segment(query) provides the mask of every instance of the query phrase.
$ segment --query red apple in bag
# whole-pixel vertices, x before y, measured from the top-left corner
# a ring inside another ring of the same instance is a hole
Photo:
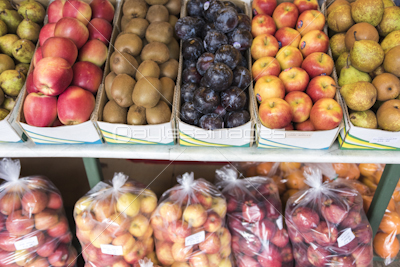
[[[42,48],[42,53],[44,58],[49,57],[57,57],[62,58],[68,61],[68,63],[72,66],[75,62],[77,58],[78,54],[78,52],[77,48],[73,42],[70,39],[61,37],[52,37],[48,39],[47,39],[43,45]]]
[[[287,229],[280,229],[282,230],[277,230],[274,236],[272,237],[271,242],[278,247],[281,248],[285,247],[289,242],[289,236],[287,231],[285,230]]]
[[[207,254],[214,254],[220,251],[221,245],[220,239],[218,237],[215,233],[207,233],[205,237],[205,240],[199,244],[199,246],[200,250]]]
[[[311,209],[307,207],[297,207],[292,214],[292,219],[294,226],[297,230],[301,232],[305,232],[317,227],[320,219],[317,213]]]
[[[276,231],[276,227],[275,224],[266,218],[264,220],[257,222],[251,225],[251,230],[254,234],[260,238],[262,242],[268,241],[269,240],[274,236]]]
[[[54,209],[56,210],[62,207],[63,206],[63,202],[61,196],[57,193],[52,193],[54,192],[50,193],[49,193],[48,197],[48,201],[47,208]]]
[[[105,20],[111,23],[114,17],[115,8],[114,7],[109,0],[93,0],[90,4],[90,6],[92,10],[92,18],[100,18]]]
[[[54,32],[56,23],[49,23],[45,25],[44,25],[40,31],[39,36],[39,42],[40,46],[43,46],[44,43],[48,38],[53,37],[54,37]],[[52,3],[56,2],[58,1],[55,1]]]
[[[261,265],[253,258],[246,255],[242,255],[244,256],[239,256],[237,260],[237,263],[239,267],[261,267]]]
[[[314,240],[320,245],[324,247],[331,245],[332,245],[337,242],[336,241],[338,236],[338,232],[337,228],[333,225],[329,224],[329,226],[328,227],[327,223],[322,221],[319,224],[312,233],[314,237]]]
[[[253,257],[257,255],[262,247],[263,246],[260,240],[257,236],[250,234],[244,237],[240,237],[239,243],[241,250],[241,252],[248,256]]]
[[[82,22],[85,25],[87,25],[91,19],[92,13],[91,7],[86,3],[82,1],[76,0],[69,0],[64,4],[63,11],[63,17],[68,17],[75,18]]]
[[[250,222],[256,222],[261,221],[264,217],[265,216],[264,209],[257,203],[256,203],[252,200],[247,200],[249,201],[245,201],[242,206],[242,216],[245,221]]]
[[[220,230],[222,226],[222,220],[220,216],[217,213],[213,212],[209,212],[208,215],[208,217],[206,221],[203,226],[205,231],[210,232],[216,232]]]
[[[323,248],[319,247],[313,247],[311,244],[308,248],[307,252],[307,256],[310,263],[315,266],[320,267],[326,266],[324,265],[327,263],[328,263],[330,255],[330,252],[329,252]]]
[[[107,46],[108,46],[110,41],[112,30],[112,25],[107,21],[103,19],[99,18],[95,18],[91,20],[89,25],[88,26],[89,36],[89,40],[96,39],[100,40],[101,41]],[[105,0],[105,1],[109,2],[106,0]]]
[[[87,41],[89,36],[89,32],[87,28],[83,23],[76,19],[74,18],[67,17],[60,19],[56,24],[54,32],[54,36],[58,37],[62,37],[69,38],[74,42],[78,49],[80,49]]]
[[[72,85],[80,87],[87,90],[95,95],[100,85],[102,80],[103,72],[99,67],[92,63],[87,61],[82,61],[74,64],[72,68],[73,70],[73,76]]]
[[[5,215],[9,215],[15,210],[19,210],[21,207],[21,202],[20,198],[17,193],[16,193],[10,192],[12,193],[7,193],[2,196],[0,200],[0,212]]]
[[[48,203],[48,198],[47,193],[41,190],[32,190],[30,191],[26,191],[22,198],[21,202],[23,210],[27,212],[29,214],[35,214],[39,213],[45,209]]]
[[[268,267],[273,266],[278,267],[282,266],[282,256],[279,251],[275,246],[271,245],[267,246],[269,247],[264,248],[264,252],[263,250],[257,257],[258,261],[262,267]]]

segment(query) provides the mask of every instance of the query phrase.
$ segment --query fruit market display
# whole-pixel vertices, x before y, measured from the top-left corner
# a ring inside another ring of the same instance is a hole
[[[182,75],[180,118],[183,122],[209,130],[225,128],[233,128],[247,123],[250,119],[250,114],[248,108],[248,88],[251,84],[251,74],[248,68],[248,52],[253,40],[251,33],[251,22],[249,17],[242,8],[229,1],[212,0],[207,2],[196,0],[187,1],[187,16],[179,19],[175,26],[176,34],[182,41],[183,70]]]
[[[178,185],[166,191],[162,196],[159,204],[151,219],[151,224],[154,230],[156,253],[158,260],[162,266],[181,267],[186,267],[191,266],[195,267],[210,266],[229,267],[233,266],[231,262],[231,235],[229,231],[225,226],[225,217],[227,209],[227,204],[224,197],[216,188],[216,187],[203,179],[194,180],[194,174],[185,173],[183,176],[178,178]]]
[[[64,1],[60,0],[55,0],[48,6],[48,22],[39,33],[39,46],[36,50],[33,57],[33,70],[27,75],[26,89],[28,94],[23,104],[24,118],[29,125],[43,127],[80,124],[88,120],[95,107],[95,96],[102,80],[103,74],[102,67],[106,61],[108,50],[107,46],[112,32],[112,22],[114,15],[114,6],[107,0],[93,0],[90,4],[77,0]]]
[[[1,184],[0,211],[0,222],[2,231],[0,233],[0,266],[7,266],[12,267],[23,266],[27,267],[40,266],[61,266],[65,267],[70,266],[75,266],[77,256],[77,252],[71,245],[72,237],[65,214],[63,206],[63,201],[59,192],[52,183],[45,178],[40,176],[34,176],[19,178],[21,163],[17,160],[3,159],[0,163],[0,179],[6,180]]]
[[[293,257],[292,248],[287,231],[284,227],[283,223],[282,208],[280,200],[278,187],[272,179],[260,176],[242,179],[238,179],[238,175],[236,170],[229,166],[226,166],[216,171],[216,179],[220,181],[217,184],[226,198],[227,202],[227,218],[230,231],[232,235],[232,250],[238,267],[257,266],[266,267],[293,266]]]
[[[326,11],[328,25],[333,34],[330,45],[336,61],[336,68],[339,78],[340,92],[349,110],[349,119],[354,126],[372,129],[380,129],[388,131],[400,131],[400,101],[399,97],[400,91],[400,13],[400,7],[395,6],[392,1],[372,0],[358,0],[351,4],[344,0],[340,0],[333,3]]]
[[[101,182],[96,187],[90,191],[75,204],[74,215],[76,226],[76,234],[82,246],[82,254],[87,267],[124,266],[122,267],[136,266],[143,257],[153,258],[151,256],[154,249],[153,229],[150,223],[150,216],[157,206],[157,198],[155,194],[144,186],[136,182],[128,180],[128,177],[121,173],[116,173],[113,178],[111,185]]]
[[[255,15],[252,22],[252,32],[254,39],[251,49],[251,54],[254,61],[252,68],[252,74],[255,81],[254,93],[259,104],[258,116],[264,126],[271,129],[285,128],[287,130],[312,131],[317,130],[328,130],[336,128],[342,120],[342,108],[334,99],[336,93],[335,82],[331,76],[335,64],[328,54],[329,42],[328,36],[324,33],[325,17],[318,9],[318,2],[299,0],[292,3],[288,2],[282,3],[277,6],[276,1],[266,0],[254,0],[252,6]]]
[[[2,1],[0,9],[0,72],[0,121],[4,119],[11,111],[14,107],[18,96],[25,82],[31,60],[33,56],[36,42],[38,41],[40,28],[41,28],[46,12],[44,8],[40,3],[33,0],[27,0],[15,5],[8,1]]]
[[[122,7],[123,16],[121,22],[122,31],[117,37],[114,45],[115,49],[110,60],[110,67],[111,71],[107,76],[105,82],[105,88],[108,100],[103,111],[103,121],[113,123],[119,123],[133,125],[158,124],[169,122],[171,118],[171,109],[175,87],[175,83],[178,73],[179,45],[174,36],[174,26],[181,9],[181,4],[179,0],[127,0]]]

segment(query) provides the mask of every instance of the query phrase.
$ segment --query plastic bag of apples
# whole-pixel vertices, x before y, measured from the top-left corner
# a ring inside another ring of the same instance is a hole
[[[103,182],[99,183],[75,204],[74,215],[76,226],[76,234],[82,246],[82,254],[87,266],[92,267],[101,267],[116,266],[121,267],[138,266],[139,261],[154,250],[153,230],[150,224],[150,216],[157,206],[157,196],[150,190],[145,188],[145,186],[136,182],[128,180],[128,177],[122,173],[115,173],[110,185]]]
[[[77,252],[71,245],[72,237],[64,211],[62,199],[59,192],[52,183],[42,176],[32,176],[19,178],[21,166],[19,160],[4,159],[0,161],[0,178],[6,180],[0,186],[0,266],[16,267],[21,266],[75,266],[77,257]]]
[[[227,200],[227,218],[230,231],[232,235],[232,250],[238,267],[258,266],[263,267],[270,267],[293,266],[293,258],[292,249],[287,231],[284,227],[283,220],[281,203],[279,197],[278,187],[272,179],[264,177],[255,177],[239,179],[237,170],[229,166],[226,166],[216,171],[217,185],[222,191]]]
[[[227,228],[225,228],[226,202],[224,197],[215,186],[203,179],[194,180],[194,173],[186,173],[177,179],[179,184],[168,190],[163,194],[160,200],[160,204],[152,216],[151,221],[154,231],[156,251],[158,260],[163,266],[180,267],[199,267],[208,266],[231,267],[231,236]]]
[[[286,208],[286,223],[288,228],[289,236],[293,246],[293,252],[296,265],[300,267],[337,265],[344,266],[368,266],[372,267],[373,253],[372,248],[372,231],[363,209],[363,202],[361,196],[358,191],[349,184],[347,180],[341,179],[337,179],[330,183],[322,181],[323,171],[315,166],[309,166],[305,170],[304,174],[306,181],[310,188],[299,192],[289,198]]]

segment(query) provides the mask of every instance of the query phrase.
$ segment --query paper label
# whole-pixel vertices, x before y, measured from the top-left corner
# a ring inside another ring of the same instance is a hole
[[[288,138],[311,138],[313,134],[313,133],[298,131],[295,131],[291,132],[285,132],[285,137]]]
[[[352,231],[351,228],[347,228],[337,239],[338,245],[339,248],[346,245],[352,241],[355,237],[355,236]]]
[[[15,242],[14,244],[16,249],[17,250],[22,250],[30,248],[38,245],[38,240],[36,236],[28,238]]]
[[[277,219],[276,222],[277,225],[280,231],[281,230],[283,229],[283,219],[281,214]]]
[[[399,141],[399,137],[375,137],[369,142],[371,143],[382,144],[386,144],[397,143]]]
[[[100,182],[96,184],[88,193],[88,194],[92,194],[97,192],[109,186],[108,184],[103,182]]]
[[[208,10],[208,9],[210,5],[210,1],[209,3],[208,1],[204,3],[204,10]]]
[[[192,246],[200,243],[204,241],[205,239],[205,231],[201,231],[201,232],[194,234],[185,238],[185,246]]]
[[[118,256],[123,255],[123,253],[122,246],[117,246],[105,244],[102,244],[101,246],[101,250],[103,254],[113,255]]]

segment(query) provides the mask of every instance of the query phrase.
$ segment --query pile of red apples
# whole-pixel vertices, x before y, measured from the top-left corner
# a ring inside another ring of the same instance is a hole
[[[70,244],[72,240],[72,235],[69,229],[67,218],[65,217],[62,199],[58,191],[47,180],[37,177],[27,178],[24,182],[18,181],[18,185],[5,185],[0,202],[0,266],[15,267],[22,266],[26,267],[75,266],[77,256],[77,252]]]
[[[93,0],[90,4],[77,0],[56,0],[48,6],[48,23],[40,30],[39,41],[40,46],[36,49],[32,63],[34,68],[27,77],[26,88],[28,94],[25,100],[23,109],[26,122],[30,125],[40,127],[71,125],[79,124],[88,120],[95,107],[95,96],[102,80],[103,73],[102,68],[107,58],[108,46],[112,31],[112,22],[114,15],[114,6],[107,0]]]
[[[255,81],[254,92],[259,104],[259,119],[264,126],[271,129],[279,129],[307,131],[334,129],[340,124],[343,114],[341,106],[333,99],[336,93],[336,83],[329,75],[333,73],[334,62],[328,54],[329,42],[328,36],[324,33],[325,17],[318,9],[318,0],[296,0],[292,3],[287,1],[278,5],[276,0],[254,0],[252,4],[254,16],[252,22],[252,32],[254,39],[251,48],[251,54],[254,61],[252,68],[252,74]]]

